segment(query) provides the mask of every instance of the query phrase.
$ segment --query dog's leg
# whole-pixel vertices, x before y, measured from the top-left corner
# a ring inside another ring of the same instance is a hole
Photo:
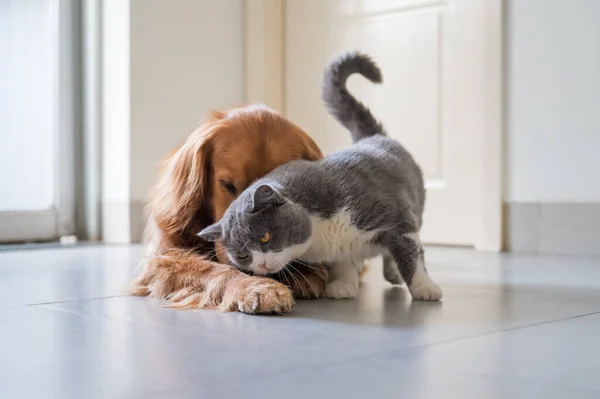
[[[141,272],[130,285],[129,292],[138,296],[150,296],[160,299],[169,299],[173,301],[172,307],[184,309],[213,309],[223,311],[240,311],[246,313],[286,313],[293,307],[294,302],[290,288],[272,279],[249,276],[230,266],[209,261],[202,256],[181,250],[169,250],[163,254],[150,256],[144,259]]]

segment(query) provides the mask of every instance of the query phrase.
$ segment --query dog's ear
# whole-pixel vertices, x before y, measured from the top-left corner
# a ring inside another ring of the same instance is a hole
[[[210,167],[209,162],[212,149],[212,141],[220,126],[215,123],[207,123],[191,134],[183,145],[166,159],[159,179],[154,188],[149,210],[150,215],[166,235],[174,240],[181,235],[189,226],[197,211],[201,209],[206,209],[205,197],[209,179]]]
[[[309,135],[302,131],[300,131],[301,138],[304,148],[303,159],[313,161],[319,160],[323,158],[323,155],[320,149],[313,139]]]
[[[210,120],[213,121],[221,120],[226,118],[227,117],[227,113],[225,112],[217,111],[215,110],[211,112],[211,116]]]

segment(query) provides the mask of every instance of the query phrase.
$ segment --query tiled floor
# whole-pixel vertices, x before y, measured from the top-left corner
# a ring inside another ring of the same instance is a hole
[[[600,258],[514,256],[476,253],[468,250],[428,249],[429,271],[445,291],[443,303],[412,302],[403,288],[393,288],[382,280],[378,267],[372,268],[357,300],[301,301],[290,315],[265,317],[198,311],[193,312],[164,309],[159,302],[122,295],[121,288],[132,274],[140,254],[139,247],[85,247],[79,248],[0,252],[0,398],[263,398],[423,398],[432,399],[545,398],[600,398]]]

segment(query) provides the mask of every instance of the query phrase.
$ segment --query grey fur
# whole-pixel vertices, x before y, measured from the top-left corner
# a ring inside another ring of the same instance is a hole
[[[349,93],[346,87],[346,82],[350,75],[359,73],[372,82],[377,83],[382,83],[382,75],[379,69],[369,56],[358,52],[350,52],[334,58],[330,63],[324,74],[322,85],[322,98],[328,110],[340,123],[350,131],[354,142],[362,138],[385,132],[383,127],[373,116],[369,110]]]
[[[354,144],[349,148],[332,154],[317,162],[295,161],[283,165],[250,186],[234,201],[219,223],[221,236],[235,264],[242,269],[248,262],[235,260],[237,254],[248,256],[248,250],[277,251],[307,241],[311,234],[310,215],[326,219],[343,209],[350,210],[352,217],[352,224],[362,231],[377,231],[372,244],[386,249],[398,266],[402,278],[410,285],[418,260],[424,256],[420,244],[404,235],[418,232],[421,228],[425,197],[425,192],[422,171],[408,151],[396,141],[385,136],[384,130],[367,109],[348,93],[344,84],[348,76],[356,71],[376,81],[380,80],[379,68],[367,57],[358,53],[349,53],[334,61],[326,74],[323,96],[331,111],[352,133]],[[214,240],[215,227],[210,227],[199,233],[203,238]],[[267,245],[260,243],[259,238],[266,231],[270,231],[273,238]]]

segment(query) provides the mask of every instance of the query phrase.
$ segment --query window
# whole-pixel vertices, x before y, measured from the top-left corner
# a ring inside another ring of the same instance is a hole
[[[1,0],[0,5],[0,53],[2,57],[0,64],[0,181],[0,241],[14,241],[51,240],[65,234],[73,234],[74,196],[75,103],[76,73],[74,53],[76,18],[73,1],[37,0]]]

